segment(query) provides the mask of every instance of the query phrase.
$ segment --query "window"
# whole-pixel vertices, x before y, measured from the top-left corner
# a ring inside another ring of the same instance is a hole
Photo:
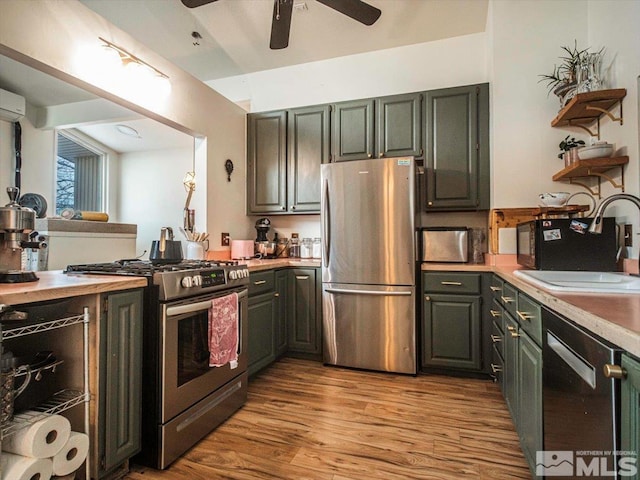
[[[60,215],[63,210],[68,208],[76,210],[95,211],[104,211],[104,180],[105,176],[104,171],[106,154],[88,142],[67,132],[58,132],[56,136],[57,143],[56,174],[56,214]]]

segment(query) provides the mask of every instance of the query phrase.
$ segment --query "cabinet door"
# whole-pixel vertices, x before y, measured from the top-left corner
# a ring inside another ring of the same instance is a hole
[[[320,211],[320,164],[328,162],[330,157],[329,144],[330,133],[329,128],[329,105],[289,110],[288,113],[288,154],[287,159],[288,181],[287,197],[288,201],[288,209],[290,213],[302,212],[307,213]]]
[[[101,356],[101,397],[99,412],[100,433],[99,437],[102,442],[100,449],[100,476],[123,463],[141,449],[141,387],[142,377],[141,373],[142,359],[142,291],[136,290],[108,294],[106,302],[106,310],[101,323]]]
[[[422,156],[421,108],[422,96],[420,93],[384,97],[376,99],[375,103],[376,121],[376,154],[377,158],[401,156]]]
[[[519,411],[517,378],[518,378],[518,325],[508,312],[505,309],[503,316],[505,328],[504,335],[504,366],[503,375],[505,399],[517,431],[519,427],[519,419],[518,415]]]
[[[521,330],[521,336],[517,338],[519,342],[518,357],[518,376],[517,380],[518,386],[519,412],[521,412],[518,429],[523,452],[533,473],[536,469],[536,452],[542,450],[543,443],[542,428],[543,423],[542,412],[542,350],[528,335]]]
[[[276,291],[274,295],[275,299],[275,320],[276,324],[275,337],[275,352],[276,356],[283,355],[287,349],[287,303],[288,270],[279,270],[275,272]]]
[[[252,114],[248,116],[247,177],[247,214],[284,212],[287,208],[286,185],[286,111]]]
[[[640,452],[640,363],[624,353],[622,356],[622,366],[626,373],[626,377],[621,384],[621,451]],[[637,480],[640,479],[640,474],[636,473],[634,477],[629,477]]]
[[[293,269],[289,271],[289,291],[287,299],[288,309],[288,348],[291,353],[304,353],[317,355],[321,354],[321,342],[320,323],[321,317],[317,311],[319,301],[318,282],[316,278],[318,269]]]
[[[332,162],[372,158],[374,150],[374,100],[356,100],[358,101],[343,102],[334,105],[332,115]]]
[[[275,309],[274,293],[271,292],[261,295],[249,298],[248,305],[248,374],[252,375],[272,363],[275,359],[274,341]]]
[[[453,295],[438,295],[426,294],[424,298],[422,333],[422,367],[432,366],[469,370],[477,370],[481,368],[481,296]]]
[[[489,207],[488,110],[488,100],[485,107],[485,97],[489,98],[487,84],[479,86],[467,86],[426,92],[425,96],[426,102],[424,123],[426,152],[425,157],[427,210],[438,209],[485,209]]]

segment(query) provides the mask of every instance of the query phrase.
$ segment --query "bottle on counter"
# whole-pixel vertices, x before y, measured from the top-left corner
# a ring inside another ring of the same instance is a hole
[[[303,238],[301,243],[300,252],[300,258],[307,259],[308,259],[312,258],[313,252],[313,243],[311,238]]]
[[[312,258],[316,259],[320,259],[322,255],[321,240],[319,237],[317,237],[313,239],[312,248]]]

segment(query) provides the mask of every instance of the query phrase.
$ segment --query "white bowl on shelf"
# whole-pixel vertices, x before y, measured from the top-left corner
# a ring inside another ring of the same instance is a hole
[[[542,206],[553,207],[559,207],[564,206],[568,199],[570,195],[568,192],[551,192],[549,193],[545,193],[539,194],[539,198]]]
[[[613,144],[604,143],[600,144],[594,144],[596,145],[582,147],[578,149],[578,155],[579,159],[607,158],[611,157],[613,153],[614,148]]]

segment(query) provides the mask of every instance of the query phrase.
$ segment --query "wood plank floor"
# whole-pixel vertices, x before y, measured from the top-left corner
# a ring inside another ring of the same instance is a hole
[[[499,387],[487,380],[464,379],[442,376],[422,375],[417,377],[360,371],[324,366],[320,363],[286,358],[276,363],[250,382],[247,403],[243,408],[164,471],[135,466],[125,478],[131,480],[206,480],[223,479],[360,480],[374,479],[397,480],[422,479],[531,479],[530,475]]]

